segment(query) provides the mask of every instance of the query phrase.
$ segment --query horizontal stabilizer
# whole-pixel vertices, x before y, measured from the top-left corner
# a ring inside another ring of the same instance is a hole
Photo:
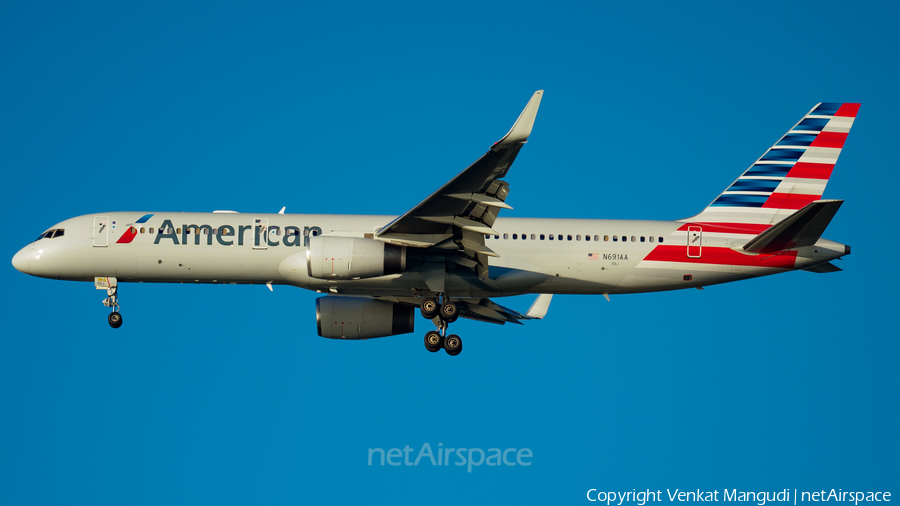
[[[811,203],[760,234],[744,245],[743,250],[754,253],[770,253],[800,247],[814,245],[820,238],[842,204],[843,200],[818,200]]]
[[[825,262],[817,265],[802,269],[802,270],[817,273],[829,273],[842,271],[842,269],[833,264],[829,262]]]

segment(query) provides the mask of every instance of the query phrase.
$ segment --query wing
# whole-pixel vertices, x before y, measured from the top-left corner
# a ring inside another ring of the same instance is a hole
[[[487,298],[466,298],[454,300],[459,310],[460,317],[478,321],[499,324],[511,323],[522,324],[520,320],[542,319],[546,316],[553,294],[541,294],[535,300],[528,312],[524,314],[509,308],[500,305]],[[411,305],[418,307],[421,300],[413,297],[379,297],[379,299]],[[435,321],[437,326],[440,321]]]
[[[534,94],[508,133],[491,147],[483,156],[409,211],[380,229],[376,235],[380,240],[398,245],[416,247],[435,247],[459,252],[449,258],[457,264],[474,269],[482,278],[487,275],[488,256],[499,256],[485,245],[484,235],[496,234],[491,228],[501,208],[511,208],[505,201],[509,192],[509,184],[499,179],[505,176],[521,148],[530,135],[543,93],[542,89]]]

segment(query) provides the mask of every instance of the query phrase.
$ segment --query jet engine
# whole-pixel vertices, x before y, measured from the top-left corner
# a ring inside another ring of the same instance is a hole
[[[310,238],[307,254],[308,275],[313,278],[335,280],[344,280],[368,278],[400,273],[406,271],[406,247],[397,246],[372,239],[334,236],[316,236]]]
[[[326,296],[316,299],[316,316],[319,336],[338,339],[367,339],[409,333],[414,331],[415,307],[363,297]]]

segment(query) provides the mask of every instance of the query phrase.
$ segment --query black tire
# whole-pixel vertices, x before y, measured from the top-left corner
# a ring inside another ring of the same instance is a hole
[[[458,335],[452,334],[446,337],[444,341],[444,348],[448,355],[452,356],[456,356],[461,352],[463,347],[461,338]]]
[[[442,320],[448,323],[451,323],[457,320],[458,316],[458,308],[456,304],[452,302],[448,301],[443,304],[440,309],[440,315]]]
[[[423,317],[430,320],[434,318],[438,315],[440,308],[437,302],[434,298],[427,298],[423,300],[420,306],[420,310]]]
[[[439,332],[435,331],[431,331],[427,333],[426,332],[424,340],[425,346],[428,351],[433,353],[438,351],[442,348],[444,343],[444,339]]]
[[[123,319],[120,313],[115,311],[110,313],[108,317],[108,321],[109,325],[113,328],[120,328],[123,322]]]

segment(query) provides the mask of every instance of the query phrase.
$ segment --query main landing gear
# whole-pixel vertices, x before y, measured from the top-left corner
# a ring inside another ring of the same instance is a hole
[[[437,331],[430,331],[425,335],[424,342],[426,349],[430,352],[436,352],[443,348],[449,355],[454,356],[459,354],[462,350],[462,341],[460,337],[454,334],[447,335],[448,326],[458,318],[458,308],[455,304],[439,294],[440,299],[445,299],[443,303],[439,304],[438,299],[432,298],[428,298],[423,301],[420,307],[422,316],[427,319],[432,320],[438,316],[440,319],[440,324]]]

